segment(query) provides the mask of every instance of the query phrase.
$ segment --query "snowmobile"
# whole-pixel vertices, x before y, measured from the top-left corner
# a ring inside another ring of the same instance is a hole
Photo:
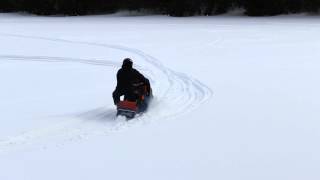
[[[138,114],[145,112],[148,108],[148,106],[153,96],[152,94],[152,90],[150,88],[150,92],[147,91],[147,86],[143,83],[134,83],[133,86],[134,89],[133,93],[135,98],[133,99],[129,99],[128,97],[124,97],[124,99],[120,101],[117,105],[117,116],[123,116],[127,118],[128,119],[132,119]]]

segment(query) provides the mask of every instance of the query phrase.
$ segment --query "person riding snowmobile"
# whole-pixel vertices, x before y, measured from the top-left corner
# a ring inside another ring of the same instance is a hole
[[[125,58],[123,62],[122,66],[117,73],[117,84],[116,88],[113,93],[113,97],[114,103],[116,106],[120,101],[120,97],[124,95],[124,100],[141,102],[140,96],[141,98],[143,94],[147,96],[148,98],[152,96],[152,94],[149,80],[142,75],[139,71],[133,68],[133,61],[129,58]],[[141,87],[144,87],[144,92],[141,91]]]

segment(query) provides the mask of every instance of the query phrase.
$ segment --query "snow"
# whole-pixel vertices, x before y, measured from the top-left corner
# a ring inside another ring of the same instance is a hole
[[[28,180],[47,179],[199,179],[269,179],[319,179],[320,145],[316,142],[319,138],[320,101],[318,80],[320,65],[319,39],[320,21],[317,17],[303,15],[256,18],[229,15],[225,16],[177,18],[161,16],[125,16],[121,15],[73,17],[40,17],[21,14],[0,14],[0,109],[0,179]],[[148,112],[129,122],[116,117],[111,95],[115,85],[115,74],[125,56],[134,59],[135,67],[150,78],[154,91],[155,99]]]

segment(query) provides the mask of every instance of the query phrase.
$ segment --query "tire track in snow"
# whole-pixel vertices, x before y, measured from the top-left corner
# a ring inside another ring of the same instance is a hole
[[[69,44],[81,45],[106,48],[129,53],[138,56],[140,60],[145,62],[142,67],[137,68],[143,69],[152,82],[155,98],[148,112],[132,121],[127,122],[123,121],[116,122],[105,125],[99,124],[90,124],[82,117],[89,118],[96,118],[89,114],[83,113],[79,115],[81,118],[77,118],[58,124],[54,127],[50,127],[39,129],[0,141],[0,149],[8,148],[12,145],[26,144],[44,138],[53,137],[58,134],[62,134],[64,140],[82,139],[94,134],[108,134],[111,132],[119,131],[138,124],[152,121],[162,119],[174,118],[189,112],[198,107],[212,96],[212,92],[209,88],[199,81],[184,74],[176,72],[166,67],[157,59],[139,50],[117,45],[111,45],[100,43],[77,41],[63,39],[40,37],[9,34],[0,34],[1,36],[39,40]],[[0,55],[0,59],[16,61],[37,61],[41,62],[70,63],[80,63],[101,66],[112,66],[117,67],[121,65],[117,62],[106,60],[101,60],[85,59],[62,57],[34,56]],[[109,118],[113,116],[116,112],[101,108],[97,108],[94,113],[99,110],[103,116]]]
[[[79,63],[92,65],[103,66],[119,66],[120,64],[113,61],[107,60],[102,60],[84,59],[76,58],[60,57],[42,56],[27,56],[9,55],[1,55],[0,53],[0,59],[4,60],[17,61],[26,61],[45,62],[52,62],[71,63]]]

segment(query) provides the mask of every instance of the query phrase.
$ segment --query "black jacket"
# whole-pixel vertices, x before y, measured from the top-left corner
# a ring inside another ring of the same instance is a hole
[[[142,75],[139,71],[133,68],[121,68],[117,73],[117,85],[115,90],[113,93],[113,99],[115,104],[116,104],[120,101],[120,97],[124,94],[125,98],[130,100],[130,99],[134,100],[136,98],[134,94],[133,95],[134,88],[133,84],[136,83],[143,83],[148,86],[147,87],[148,94],[150,91],[150,85],[149,80]]]
[[[132,90],[132,84],[134,83],[141,82],[145,83],[146,81],[146,79],[140,72],[133,68],[129,69],[126,69],[122,68],[118,71],[117,76],[117,85],[116,89],[117,89],[120,91],[128,91]]]

